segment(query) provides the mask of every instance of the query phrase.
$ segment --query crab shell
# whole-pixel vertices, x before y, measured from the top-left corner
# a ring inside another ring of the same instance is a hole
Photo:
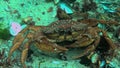
[[[54,22],[48,26],[41,30],[43,31],[43,32],[47,37],[48,38],[51,40],[55,41],[55,42],[70,41],[76,40],[79,35],[80,34],[84,33],[87,28],[87,25],[79,22],[77,22],[70,20],[60,20],[55,22]]]

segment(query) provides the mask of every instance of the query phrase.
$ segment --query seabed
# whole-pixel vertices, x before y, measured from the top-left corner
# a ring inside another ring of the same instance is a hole
[[[85,17],[84,13],[86,13],[89,15],[88,18],[93,18],[97,19],[117,21],[117,22],[119,25],[116,26],[112,25],[106,25],[111,27],[110,28],[100,24],[99,25],[98,27],[104,30],[110,29],[107,32],[108,35],[115,44],[117,48],[116,49],[116,56],[110,61],[108,65],[101,60],[101,62],[97,68],[120,68],[120,5],[120,0],[113,0],[115,1],[109,0],[0,0],[0,68],[22,68],[22,66],[20,60],[21,52],[20,50],[16,50],[12,55],[11,60],[12,60],[10,64],[6,64],[6,60],[11,47],[12,47],[13,43],[12,43],[15,37],[19,32],[18,30],[18,33],[15,33],[14,29],[12,29],[12,23],[15,23],[16,27],[19,28],[20,28],[20,30],[24,29],[28,24],[27,20],[34,21],[34,25],[37,26],[46,26],[53,22],[59,20],[63,20],[67,18],[70,19],[71,16],[73,20],[81,19],[84,19]],[[25,63],[27,66],[27,68],[94,68],[87,64],[88,60],[84,60],[85,63],[80,63],[81,59],[77,59],[73,60],[74,59],[63,60],[59,59],[59,56],[50,54],[49,55],[45,54],[41,51],[34,47],[31,47],[31,48],[28,54],[29,54],[27,59]],[[70,15],[70,17],[66,16],[61,18],[61,17],[57,15],[58,13],[57,11],[58,7],[64,11],[66,12],[64,13]],[[67,53],[71,56],[73,56],[74,50],[71,53],[71,51]],[[90,60],[90,61],[94,61],[93,59],[97,60],[96,59],[96,55],[95,57],[93,56]],[[77,51],[79,56],[79,50],[76,51],[77,54]],[[74,13],[78,11],[80,12],[76,13]]]

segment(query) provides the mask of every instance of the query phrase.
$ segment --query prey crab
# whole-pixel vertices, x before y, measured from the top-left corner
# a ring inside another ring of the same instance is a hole
[[[92,19],[88,19],[86,20],[75,21],[71,20],[61,20],[54,22],[51,24],[47,26],[41,26],[29,25],[19,33],[18,34],[14,39],[13,41],[13,45],[10,50],[9,52],[8,59],[9,61],[12,54],[15,50],[16,50],[22,45],[24,45],[23,48],[21,56],[21,62],[24,68],[26,68],[25,60],[27,59],[27,56],[30,45],[32,43],[39,49],[46,52],[56,53],[65,52],[69,50],[69,47],[75,47],[73,48],[80,47],[86,47],[84,51],[84,52],[79,55],[74,57],[75,58],[79,58],[94,51],[98,45],[100,41],[100,37],[99,33],[102,32],[102,34],[105,39],[109,45],[110,46],[110,50],[114,50],[115,48],[115,46],[112,41],[107,35],[105,31],[101,30],[95,26],[99,22],[107,24],[109,23],[105,21],[103,21]],[[59,45],[59,43],[65,42],[68,41],[73,42],[68,45],[66,44]]]

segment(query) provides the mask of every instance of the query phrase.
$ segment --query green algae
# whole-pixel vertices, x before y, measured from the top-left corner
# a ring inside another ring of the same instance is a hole
[[[0,23],[0,39],[7,40],[11,37],[10,32],[9,34],[9,29],[7,28],[3,28],[2,29],[3,25],[4,24]]]

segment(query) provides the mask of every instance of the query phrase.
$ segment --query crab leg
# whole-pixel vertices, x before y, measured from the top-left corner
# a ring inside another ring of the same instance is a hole
[[[23,42],[19,39],[24,38],[23,35],[28,29],[30,27],[27,27],[24,29],[19,33],[18,34],[14,39],[13,41],[13,45],[17,43],[18,42]]]
[[[68,50],[67,48],[60,46],[54,43],[50,42],[49,41],[46,37],[41,37],[41,39],[36,42],[36,47],[40,49],[42,51],[50,53],[49,52],[55,53],[64,52]]]
[[[88,46],[84,51],[84,53],[83,51],[80,55],[73,57],[73,59],[77,59],[81,57],[90,53],[95,50],[100,40],[101,39],[97,39],[94,43],[94,44]]]
[[[102,31],[104,37],[112,49],[114,50],[116,47],[115,45],[109,37],[108,37],[106,32],[104,31]]]
[[[93,44],[90,43],[91,42],[86,40],[87,46],[89,42],[89,45],[80,55],[73,57],[73,59],[76,59],[88,54],[89,53],[90,53],[95,50],[98,45],[98,44],[100,41],[100,37],[97,33],[97,31],[94,33],[92,33],[93,29],[92,27],[91,30],[89,32],[93,37],[94,35],[94,41],[91,41]],[[93,39],[88,36],[88,38],[92,40]],[[81,43],[77,44],[80,45],[80,44]],[[82,46],[82,45],[81,44],[81,46]]]
[[[10,58],[13,52],[18,49],[24,40],[26,38],[22,37],[21,37],[24,32],[25,34],[25,32],[28,28],[27,27],[24,29],[19,33],[18,34],[13,41],[13,45],[10,50],[8,56],[8,60],[7,58],[8,62],[10,62]]]
[[[21,42],[23,42],[24,38],[20,39],[20,42],[18,42],[13,45],[9,52],[8,59],[9,62],[10,60],[10,58],[13,52],[19,48],[22,43]]]
[[[25,62],[27,57],[29,46],[29,42],[27,42],[26,44],[25,42],[24,48],[21,55],[21,62],[23,66],[23,68],[26,68]]]
[[[92,52],[93,50],[94,52],[95,46],[93,45],[91,45],[87,47],[84,51],[84,52],[77,56],[73,56],[73,59],[77,59],[84,56],[85,55],[86,55]]]

